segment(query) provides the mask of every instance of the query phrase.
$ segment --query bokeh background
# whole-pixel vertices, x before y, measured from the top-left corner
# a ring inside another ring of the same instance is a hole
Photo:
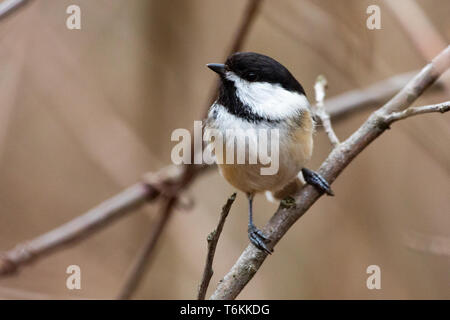
[[[10,249],[18,243],[35,237],[70,220],[140,179],[145,172],[157,170],[170,163],[171,133],[176,128],[192,128],[194,120],[200,120],[217,77],[205,67],[206,63],[223,61],[248,2],[240,0],[84,0],[39,0],[31,3],[0,22],[0,250]],[[250,299],[375,299],[450,298],[450,178],[450,119],[448,115],[431,114],[409,119],[396,124],[358,157],[333,184],[335,198],[323,197],[296,223],[239,297]],[[397,74],[419,69],[450,40],[450,1],[444,0],[394,1],[404,6],[395,14],[387,1],[265,0],[246,39],[243,50],[260,52],[274,57],[289,68],[312,98],[314,82],[318,74],[325,74],[329,83],[328,97],[366,86]],[[24,268],[17,274],[0,279],[0,298],[110,299],[116,296],[125,280],[125,275],[154,222],[159,206],[151,204],[115,222],[81,242],[54,253]],[[195,207],[189,212],[176,211],[158,244],[157,254],[133,298],[140,299],[195,299],[206,255],[206,236],[216,226],[221,206],[234,190],[213,170],[198,179],[186,193],[195,200]],[[228,219],[218,246],[210,292],[247,245],[247,204],[244,194],[239,194]],[[343,140],[366,119],[370,110],[334,123],[338,136]],[[315,136],[315,151],[310,167],[316,169],[331,149],[322,131]],[[71,4],[80,5],[82,13],[82,29],[74,32],[66,28],[66,8]],[[258,196],[255,205],[256,224],[262,227],[277,207]],[[66,289],[66,267],[73,264],[80,265],[82,274],[82,290]],[[425,94],[415,105],[434,103],[450,100],[448,74],[443,89]],[[368,30],[366,8],[372,4],[380,5],[382,30]],[[366,268],[373,263],[381,267],[381,290],[368,290]]]

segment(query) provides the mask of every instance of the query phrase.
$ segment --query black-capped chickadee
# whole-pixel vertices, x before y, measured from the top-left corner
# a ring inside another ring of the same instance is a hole
[[[258,248],[266,252],[272,253],[266,244],[268,240],[261,230],[257,229],[253,222],[252,205],[254,194],[260,192],[270,192],[276,199],[282,199],[295,189],[302,173],[305,181],[314,186],[320,191],[333,196],[329,183],[317,173],[303,167],[310,158],[313,150],[313,141],[314,125],[313,116],[303,88],[287,69],[277,61],[267,56],[251,52],[240,52],[231,55],[224,64],[213,63],[207,65],[210,69],[219,74],[221,80],[218,99],[214,102],[209,111],[205,124],[205,129],[224,132],[224,145],[235,144],[236,133],[231,138],[228,130],[270,130],[277,129],[278,135],[278,146],[279,162],[276,174],[261,175],[261,167],[267,167],[267,163],[230,163],[224,160],[226,151],[222,155],[218,162],[219,169],[224,178],[232,185],[247,194],[249,205],[249,214],[248,233],[250,241]],[[245,143],[252,145],[252,136]],[[255,134],[254,141],[259,141]]]

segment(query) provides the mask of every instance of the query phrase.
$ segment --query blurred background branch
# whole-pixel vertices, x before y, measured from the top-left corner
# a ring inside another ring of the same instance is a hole
[[[15,11],[29,2],[29,0],[2,0],[4,1],[0,1],[0,20],[6,17]]]
[[[83,238],[115,219],[127,213],[132,212],[147,201],[151,201],[157,197],[158,192],[150,186],[140,183],[128,188],[80,216],[61,226],[30,241],[18,245],[13,249],[8,251],[0,256],[0,275],[8,274],[16,271],[18,267],[46,254],[55,249],[60,249],[68,244]]]
[[[378,82],[365,88],[351,90],[331,98],[326,99],[324,103],[327,111],[333,119],[335,121],[357,112],[361,112],[370,109],[375,109],[377,105],[384,103],[393,96],[411,80],[418,71],[414,71],[393,76],[387,79]],[[435,91],[442,91],[443,87],[443,82],[439,80],[430,88]]]
[[[31,4],[8,19],[0,13],[0,102],[0,241],[5,252],[0,262],[0,272],[18,270],[29,262],[45,257],[41,263],[30,264],[18,277],[1,277],[0,298],[41,296],[65,298],[117,297],[119,292],[131,298],[185,298],[193,295],[202,269],[204,235],[217,224],[217,209],[232,190],[210,166],[162,167],[170,161],[170,132],[175,128],[191,128],[191,120],[205,113],[216,94],[216,86],[206,89],[216,79],[203,65],[223,59],[234,50],[262,52],[282,61],[309,92],[318,73],[326,75],[330,85],[324,103],[339,137],[348,137],[373,110],[390,99],[417,73],[413,71],[445,47],[449,40],[448,0],[380,1],[382,30],[368,30],[365,25],[365,10],[373,1],[349,0],[345,7],[333,0],[261,1],[143,0],[77,1],[83,13],[83,29],[71,32],[65,28],[66,10],[71,1],[19,1]],[[448,261],[444,255],[449,223],[447,193],[450,158],[448,118],[429,115],[399,123],[389,139],[380,139],[364,152],[334,187],[339,197],[318,202],[287,240],[278,244],[280,250],[240,296],[246,298],[440,298],[448,296]],[[218,275],[227,273],[231,257],[240,254],[247,239],[245,230],[240,229],[245,219],[243,204],[238,199],[223,231],[220,248],[215,254],[213,283]],[[364,290],[366,264],[378,262],[389,285],[379,292]],[[421,98],[417,105],[428,105],[448,99],[448,72]],[[79,264],[83,272],[83,290],[68,292],[64,285],[67,264]],[[311,166],[317,166],[330,150],[326,134],[318,132]],[[268,220],[276,207],[256,201],[257,219]],[[188,198],[196,202],[195,211],[170,217],[186,206]],[[176,194],[176,203],[167,211],[167,200]],[[189,229],[189,241],[179,235]],[[2,1],[0,7],[14,3],[18,1]],[[416,230],[403,238],[404,230]],[[201,179],[195,179],[204,172],[211,173]],[[151,171],[151,179],[141,173]],[[97,200],[110,198],[101,204]]]
[[[149,232],[150,236],[138,254],[127,275],[123,286],[117,298],[120,299],[129,299],[139,284],[140,281],[153,256],[155,248],[163,230],[169,219],[172,214],[176,201],[176,197],[172,197],[164,201],[164,202],[159,219],[153,227],[153,231]]]

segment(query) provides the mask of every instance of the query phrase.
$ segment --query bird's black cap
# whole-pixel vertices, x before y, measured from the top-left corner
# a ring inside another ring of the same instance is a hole
[[[262,54],[251,52],[239,52],[231,55],[227,60],[225,64],[225,67],[240,77],[251,82],[265,82],[279,84],[287,90],[298,92],[302,94],[306,94],[303,88],[300,84],[282,64],[272,58]]]

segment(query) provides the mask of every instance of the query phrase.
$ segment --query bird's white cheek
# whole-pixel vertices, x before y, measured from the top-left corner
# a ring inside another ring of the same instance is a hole
[[[262,117],[275,120],[284,119],[288,117],[295,116],[300,110],[309,109],[309,103],[305,95],[287,90],[282,87],[278,84],[263,82],[249,82],[240,78],[231,72],[228,72],[226,78],[234,82],[236,89],[236,94],[241,101],[250,108],[255,113]]]

